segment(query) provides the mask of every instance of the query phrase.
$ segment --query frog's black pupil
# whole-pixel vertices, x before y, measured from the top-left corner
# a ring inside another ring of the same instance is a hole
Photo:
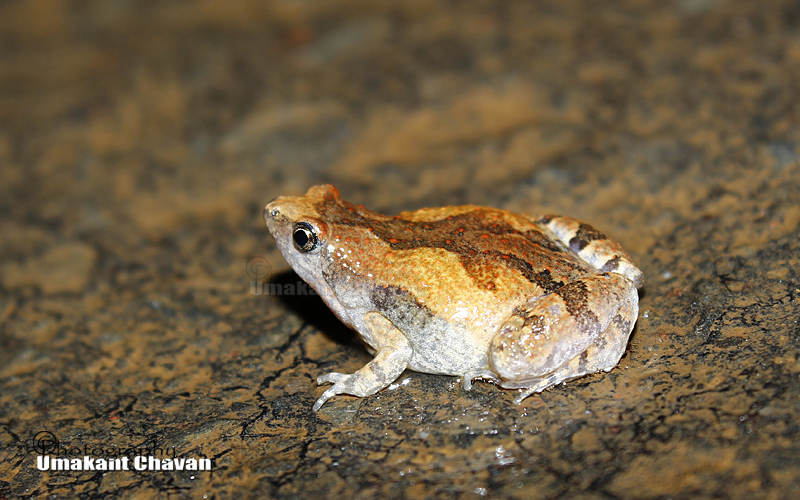
[[[315,249],[318,244],[317,236],[313,227],[309,223],[301,222],[295,225],[293,231],[293,238],[296,249],[302,252],[309,252]]]
[[[299,247],[304,248],[309,241],[308,229],[300,228],[294,232],[294,238],[295,242]]]

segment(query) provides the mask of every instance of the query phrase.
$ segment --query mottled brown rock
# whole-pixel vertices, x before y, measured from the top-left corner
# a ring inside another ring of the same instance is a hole
[[[27,286],[38,287],[43,294],[47,295],[65,292],[79,292],[83,290],[89,279],[97,256],[95,250],[91,246],[77,242],[64,242],[53,248],[48,249],[42,255],[30,258],[21,263],[9,262],[3,265],[2,272],[2,282],[4,287],[11,289]]]
[[[564,498],[792,498],[800,486],[800,308],[800,94],[800,11],[793,1],[495,1],[446,3],[402,0],[171,2],[69,2],[61,0],[11,0],[0,8],[0,497],[309,498]],[[620,365],[606,375],[585,377],[513,405],[514,393],[483,383],[465,393],[454,378],[405,372],[393,386],[367,398],[337,397],[315,414],[310,407],[323,391],[312,380],[333,369],[352,373],[371,359],[361,345],[283,263],[260,218],[264,205],[278,195],[297,195],[319,183],[334,183],[347,200],[390,214],[427,206],[475,204],[524,213],[560,213],[586,222],[620,243],[645,275],[639,319]],[[153,447],[185,457],[213,457],[214,472],[38,471],[32,440],[44,430],[66,445],[110,448]],[[269,261],[270,275],[247,263],[255,256]]]

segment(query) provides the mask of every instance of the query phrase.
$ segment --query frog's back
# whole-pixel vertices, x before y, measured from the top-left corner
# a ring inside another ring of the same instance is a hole
[[[468,205],[417,210],[392,217],[375,213],[343,201],[319,207],[327,219],[336,220],[341,231],[340,242],[357,229],[368,235],[369,243],[362,237],[360,246],[352,245],[347,258],[361,262],[362,273],[369,273],[371,282],[378,286],[397,288],[400,293],[409,292],[422,303],[429,305],[451,305],[456,302],[479,304],[509,304],[521,298],[547,294],[574,280],[597,272],[549,233],[546,227],[533,218],[498,209]],[[377,253],[376,244],[384,249]]]

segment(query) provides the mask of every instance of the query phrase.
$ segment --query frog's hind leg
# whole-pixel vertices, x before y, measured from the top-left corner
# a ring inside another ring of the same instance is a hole
[[[541,216],[536,220],[567,246],[580,258],[601,272],[611,272],[623,275],[633,282],[637,288],[641,288],[644,281],[643,274],[631,261],[628,255],[622,249],[620,245],[610,239],[604,234],[589,225],[568,217],[549,215],[551,216]]]
[[[493,340],[490,352],[491,369],[501,378],[501,387],[524,389],[514,401],[518,403],[528,396],[562,382],[599,371],[610,371],[618,362],[624,352],[638,312],[638,297],[635,286],[631,281],[615,273],[584,278],[569,284],[549,295],[539,298],[516,310],[514,315],[503,325]]]
[[[608,372],[616,366],[625,351],[628,339],[638,312],[638,304],[628,302],[622,307],[609,326],[604,335],[599,336],[595,342],[578,357],[571,360],[551,374],[536,381],[532,386],[524,388],[513,401],[518,404],[531,395],[542,391],[559,383],[575,379],[585,375],[602,371]]]

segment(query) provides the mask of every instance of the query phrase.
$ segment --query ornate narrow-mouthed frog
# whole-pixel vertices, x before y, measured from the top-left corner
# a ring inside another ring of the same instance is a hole
[[[374,359],[353,374],[331,373],[318,377],[317,384],[333,383],[314,404],[315,411],[337,393],[367,397],[392,383],[406,368],[425,373],[461,376],[466,390],[476,378],[492,381],[504,388],[522,389],[514,402],[559,383],[601,370],[610,371],[620,360],[638,314],[638,290],[644,278],[620,246],[590,226],[566,217],[518,215],[504,210],[475,206],[427,208],[388,217],[342,200],[336,187],[320,184],[299,197],[280,196],[266,206],[263,217],[282,254],[301,278],[316,290],[331,310],[359,335]]]

